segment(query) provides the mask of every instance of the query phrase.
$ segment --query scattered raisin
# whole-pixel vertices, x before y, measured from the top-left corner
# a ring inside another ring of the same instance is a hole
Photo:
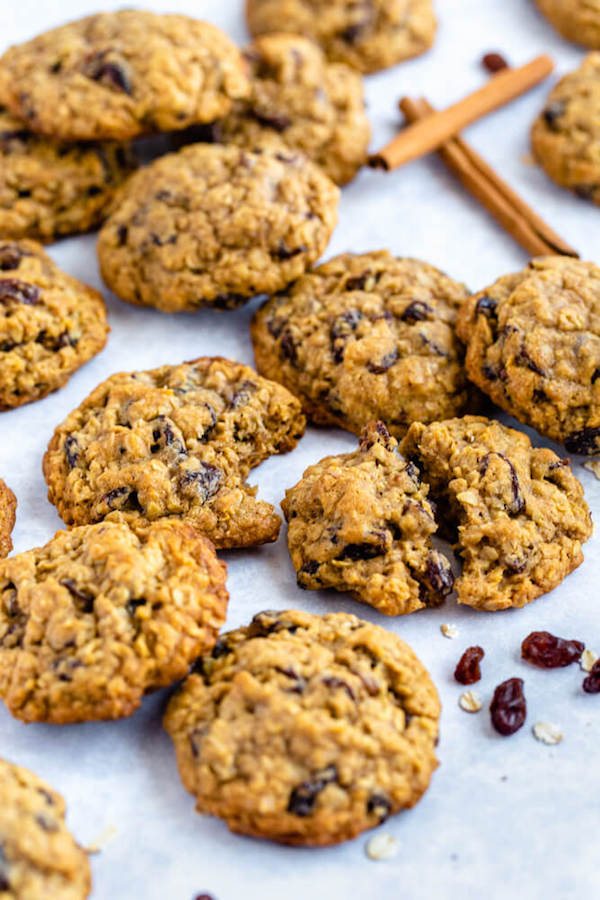
[[[76,602],[76,606],[79,611],[87,614],[93,612],[95,597],[91,594],[78,588],[76,582],[68,577],[60,581],[60,584],[67,589]]]
[[[454,584],[454,576],[449,562],[443,554],[436,550],[432,550],[428,555],[425,574],[425,582],[432,592],[441,597],[445,597],[453,590]]]
[[[293,364],[295,364],[297,360],[297,346],[293,338],[289,329],[286,329],[281,337],[280,344],[281,354]]]
[[[384,794],[372,794],[367,801],[367,813],[376,815],[380,825],[389,817],[392,809],[392,805],[389,799]]]
[[[470,685],[478,682],[481,678],[480,662],[484,656],[484,650],[479,646],[473,646],[466,649],[462,655],[455,669],[454,676],[456,681],[464,685]]]
[[[332,765],[318,773],[312,778],[302,783],[297,787],[292,790],[288,804],[287,811],[297,816],[304,817],[310,815],[313,811],[316,800],[320,792],[329,784],[337,781],[338,775],[336,767]]]
[[[104,58],[106,54],[100,54],[88,67],[85,74],[93,80],[101,83],[112,89],[118,90],[130,95],[132,94],[132,86],[130,78],[123,66],[115,62],[108,61]]]
[[[79,456],[77,439],[69,434],[65,440],[65,453],[69,467],[72,468],[77,464]]]
[[[368,362],[367,367],[368,371],[373,374],[383,374],[389,370],[398,360],[398,353],[396,349],[391,352],[384,355],[379,363]]]
[[[351,686],[344,680],[336,676],[325,676],[322,680],[326,686],[334,690],[339,689],[344,690],[353,701],[356,702],[356,696]]]
[[[543,117],[546,123],[552,130],[556,131],[558,130],[557,125],[558,119],[562,117],[565,113],[567,104],[565,100],[557,100],[549,104],[543,111]]]
[[[478,301],[476,305],[476,314],[483,314],[487,319],[496,318],[497,301],[487,295],[483,295]]]
[[[600,427],[595,427],[591,428],[585,428],[571,433],[565,440],[565,447],[568,452],[586,455],[593,455],[600,452]]]
[[[533,631],[522,641],[521,650],[521,657],[534,665],[544,668],[553,668],[564,667],[579,660],[585,648],[584,643],[576,640],[568,640],[557,637],[546,631]]]
[[[351,543],[346,545],[341,554],[336,558],[339,560],[345,560],[347,559],[355,561],[371,559],[386,553],[385,536],[383,538],[376,542]],[[378,535],[373,536],[378,537]]]
[[[223,475],[222,470],[212,464],[200,462],[197,469],[184,471],[180,478],[180,488],[187,492],[192,492],[198,496],[201,503],[205,503],[219,491]]]
[[[0,282],[0,304],[6,304],[10,302],[15,302],[27,305],[35,305],[40,302],[41,293],[38,287],[29,283],[13,279],[2,279]]]
[[[277,248],[273,251],[271,251],[271,255],[282,261],[287,260],[307,251],[306,245],[302,245],[291,249],[286,246],[284,241],[280,241]]]
[[[433,314],[433,309],[427,302],[416,300],[411,302],[410,302],[400,315],[399,318],[403,321],[410,323],[414,323],[418,321],[424,321],[430,318]]]
[[[362,314],[358,310],[352,309],[336,317],[331,324],[330,329],[330,337],[332,354],[335,363],[341,363],[344,357],[345,347],[350,336],[355,329],[362,318]]]
[[[597,660],[592,667],[588,676],[584,680],[582,685],[584,692],[592,694],[600,693],[600,660]]]
[[[484,55],[482,61],[483,66],[492,74],[502,70],[508,68],[508,63],[502,55],[496,52],[492,52]]]
[[[499,733],[505,736],[512,735],[523,726],[526,716],[526,699],[523,691],[524,681],[519,678],[510,678],[496,687],[490,708],[492,724]]]

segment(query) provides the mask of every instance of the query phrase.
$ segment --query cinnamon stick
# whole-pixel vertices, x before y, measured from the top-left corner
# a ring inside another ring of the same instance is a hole
[[[436,151],[462,183],[513,237],[522,246],[534,256],[556,254],[578,257],[578,253],[547,225],[541,217],[458,135],[447,142]],[[404,98],[400,101],[400,108],[409,122],[424,120],[435,114],[434,107],[424,98],[418,101]]]
[[[504,105],[533,87],[548,76],[553,71],[553,61],[546,54],[536,58],[520,68],[508,68],[499,72],[482,87],[462,100],[407,127],[383,149],[368,159],[372,167],[391,170],[432,151],[440,146],[470,123]]]

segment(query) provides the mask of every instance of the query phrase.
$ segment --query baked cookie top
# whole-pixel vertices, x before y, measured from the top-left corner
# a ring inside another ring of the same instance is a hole
[[[265,33],[286,31],[301,34],[319,43],[330,59],[347,64],[365,73],[375,72],[422,53],[432,45],[436,29],[436,20],[431,0],[306,0],[246,0],[246,12],[249,30],[255,36]]]
[[[321,49],[311,41],[298,35],[284,34],[269,34],[256,39],[245,51],[244,55],[249,65],[251,80],[251,92],[248,100],[237,103],[230,114],[215,125],[214,136],[216,140],[251,148],[271,138],[279,138],[292,149],[299,150],[319,165],[338,185],[350,181],[365,162],[370,136],[370,126],[365,110],[362,80],[359,74],[342,63],[328,63]]]
[[[37,242],[29,240],[13,241],[0,241],[0,411],[40,399],[65,384],[74,372],[104,347],[109,329],[103,299],[97,291],[60,270]]]
[[[164,724],[175,744],[180,774],[185,788],[197,797],[197,810],[222,817],[232,831],[292,844],[325,845],[349,839],[401,809],[413,806],[427,788],[437,762],[435,753],[440,707],[436,691],[425,668],[402,640],[381,628],[340,613],[320,617],[297,611],[258,613],[250,625],[220,637],[211,657],[202,659],[169,704]]]
[[[13,715],[22,720],[62,723],[116,718],[130,715],[138,708],[145,693],[167,685],[185,676],[190,663],[199,655],[210,651],[225,620],[228,596],[225,588],[226,566],[217,560],[213,546],[188,523],[168,519],[133,532],[125,523],[108,522],[60,532],[46,545],[0,562],[0,695]]]
[[[0,480],[0,558],[7,556],[12,548],[11,534],[16,520],[16,512],[17,502],[14,494],[1,478]]]
[[[48,242],[62,235],[86,231],[99,224],[115,190],[135,167],[135,159],[129,145],[114,143],[92,144],[72,144],[49,140],[27,130],[27,125],[0,106],[0,238],[18,239],[28,237]]]
[[[464,349],[454,333],[458,309],[468,290],[432,266],[418,260],[393,258],[387,251],[360,254],[342,254],[303,276],[286,291],[266,302],[253,316],[251,331],[257,367],[262,374],[281,382],[300,398],[309,417],[318,424],[334,424],[358,434],[369,421],[381,419],[393,435],[400,438],[413,420],[430,421],[463,413],[470,396],[463,364]]]
[[[256,490],[245,482],[250,470],[273,454],[290,451],[304,432],[305,421],[298,401],[284,387],[259,377],[252,368],[225,359],[204,357],[181,365],[161,367],[152,371],[115,374],[98,386],[80,406],[55,431],[43,463],[50,499],[67,525],[97,522],[110,515],[132,522],[149,522],[172,515],[188,520],[219,547],[248,546],[277,539],[281,522],[270,504],[256,499]]]
[[[463,572],[456,582],[458,602],[490,611],[522,606],[554,588],[584,560],[580,545],[592,534],[591,519],[581,486],[567,463],[547,448],[534,449],[526,435],[483,417],[466,417],[427,425],[413,423],[401,445],[401,451],[421,468],[424,480],[430,483],[432,497],[440,503],[440,521],[458,527],[456,547],[463,563]]]
[[[31,130],[66,140],[87,140],[126,139],[145,133],[180,129],[197,122],[209,122],[227,113],[233,101],[247,95],[248,83],[240,52],[230,39],[215,26],[183,15],[162,15],[140,10],[120,10],[86,17],[44,33],[25,43],[10,47],[0,58],[0,101],[26,122]]]
[[[458,332],[467,343],[466,364],[469,377],[502,408],[548,437],[565,445],[570,453],[594,454],[600,452],[600,268],[593,264],[561,256],[534,259],[520,272],[501,277],[492,285],[466,300],[459,316]]]
[[[87,854],[75,841],[65,824],[65,804],[63,798],[44,781],[28,770],[0,758],[0,844],[2,851],[0,858],[0,895],[7,900],[27,900],[45,897],[55,900],[85,900],[91,889],[91,874]]]
[[[288,525],[288,546],[300,587],[311,589],[331,588],[352,593],[354,597],[388,615],[406,614],[427,606],[439,605],[452,590],[454,579],[449,562],[431,543],[431,536],[437,529],[433,510],[427,498],[428,487],[420,482],[418,468],[397,454],[397,443],[380,421],[368,424],[361,436],[358,450],[352,453],[327,457],[306,470],[298,484],[287,491],[282,506]]]
[[[600,0],[536,0],[537,5],[541,11],[561,34],[570,41],[590,47],[600,49]]]
[[[563,77],[552,90],[544,108],[532,127],[532,149],[537,160],[551,178],[560,185],[573,191],[580,197],[600,204],[600,155],[597,150],[600,143],[600,53],[590,53],[579,68]],[[600,5],[598,15],[600,23]]]
[[[288,148],[247,150],[234,146],[195,144],[163,157],[136,172],[117,194],[111,215],[100,232],[98,251],[102,275],[107,285],[123,300],[172,312],[210,306],[225,309],[235,308],[258,294],[276,292],[301,275],[324,251],[337,221],[339,190],[315,164]]]

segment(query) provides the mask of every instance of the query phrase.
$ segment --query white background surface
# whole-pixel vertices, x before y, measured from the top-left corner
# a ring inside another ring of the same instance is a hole
[[[299,607],[316,612],[339,610],[356,613],[398,633],[414,647],[434,677],[443,701],[441,765],[420,805],[383,825],[401,844],[397,858],[376,864],[364,856],[365,837],[329,850],[292,849],[231,835],[220,821],[198,816],[180,784],[170,740],[160,727],[167,691],[151,697],[131,720],[70,726],[22,725],[0,707],[0,754],[34,770],[67,796],[70,826],[83,844],[111,825],[117,834],[93,860],[94,900],[188,900],[207,890],[218,900],[378,898],[572,898],[598,889],[600,696],[583,695],[578,666],[546,673],[519,661],[520,642],[533,628],[579,639],[600,654],[600,615],[598,609],[599,537],[585,545],[586,562],[557,589],[521,611],[488,614],[459,608],[451,598],[443,608],[393,620],[338,594],[298,591],[283,537],[274,546],[228,554],[230,602],[228,626],[243,624],[259,609]],[[0,473],[18,494],[19,508],[14,540],[17,553],[47,541],[62,524],[46,499],[40,459],[54,427],[99,382],[115,371],[151,367],[213,353],[253,362],[246,324],[257,302],[236,313],[204,313],[174,317],[125,305],[105,291],[113,330],[107,348],[55,396],[0,417]],[[434,157],[387,175],[366,170],[342,195],[339,226],[326,254],[382,248],[428,260],[475,289],[526,263],[527,257],[458,186]],[[483,51],[500,50],[516,65],[543,51],[553,54],[560,75],[578,64],[584,52],[563,42],[537,14],[530,0],[436,0],[440,26],[435,48],[422,58],[369,78],[366,83],[375,149],[392,135],[397,125],[396,102],[403,93],[426,94],[433,103],[446,105],[481,84],[486,77],[479,63]],[[469,129],[467,138],[585,258],[600,260],[600,210],[554,187],[527,159],[529,126],[544,101],[550,82]],[[356,439],[340,431],[311,430],[292,455],[271,459],[252,475],[262,497],[276,503],[307,466],[325,455],[354,448]],[[98,0],[21,0],[3,3],[1,42],[12,43],[73,17],[99,10]],[[512,738],[501,738],[491,728],[487,708],[495,684],[513,675],[524,678],[529,710],[526,726]],[[214,21],[241,43],[246,40],[241,0],[146,3],[157,11],[179,11]],[[451,674],[464,648],[478,643],[484,646],[483,679],[475,688],[484,696],[484,710],[474,717],[457,708],[460,691]],[[55,244],[49,252],[66,270],[101,289],[92,235]],[[566,738],[555,748],[534,741],[531,726],[540,719],[559,723]],[[575,462],[593,512],[600,510],[600,482]],[[461,636],[452,642],[440,635],[442,622],[457,623]],[[122,3],[104,2],[103,10],[121,7]]]

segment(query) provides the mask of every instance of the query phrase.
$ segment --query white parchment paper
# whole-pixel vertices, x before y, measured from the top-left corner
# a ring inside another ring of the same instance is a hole
[[[585,546],[585,563],[557,589],[519,612],[484,613],[458,608],[452,600],[440,609],[391,620],[339,594],[298,591],[283,536],[275,546],[228,554],[230,602],[228,626],[243,624],[260,609],[300,607],[315,612],[339,610],[356,613],[399,634],[413,646],[431,672],[444,702],[439,770],[420,805],[381,826],[400,841],[396,858],[375,864],[364,855],[365,837],[329,850],[292,849],[231,835],[220,821],[198,816],[180,783],[170,740],[160,726],[167,691],[152,696],[130,720],[62,727],[22,724],[13,720],[0,703],[0,754],[36,771],[66,795],[69,826],[85,845],[111,825],[115,836],[93,860],[94,900],[189,900],[206,890],[218,900],[337,900],[341,898],[545,898],[586,896],[597,887],[600,786],[600,698],[583,694],[579,667],[545,673],[519,661],[520,641],[534,628],[580,639],[600,654],[600,544],[597,536]],[[40,460],[54,427],[102,380],[115,371],[151,367],[213,353],[253,363],[247,324],[256,302],[235,313],[169,316],[123,304],[105,290],[112,330],[107,348],[55,396],[0,416],[0,473],[19,496],[18,518],[14,538],[17,553],[47,541],[62,524],[46,498]],[[476,289],[525,264],[527,257],[456,183],[436,158],[426,158],[389,175],[365,170],[343,193],[339,225],[326,254],[381,248],[426,259]],[[374,149],[391,137],[398,123],[397,100],[402,94],[425,95],[436,105],[446,105],[480,85],[486,79],[479,62],[484,51],[500,50],[516,65],[543,51],[555,57],[558,76],[579,64],[584,52],[562,41],[536,12],[532,0],[435,0],[441,24],[434,49],[425,56],[366,80]],[[600,260],[600,210],[555,187],[527,158],[529,128],[555,78],[467,130],[467,138],[586,259]],[[306,467],[326,454],[353,449],[356,439],[340,431],[311,429],[293,454],[269,460],[251,475],[263,498],[277,503]],[[121,7],[119,0],[20,0],[2,4],[2,46],[81,15]],[[524,678],[528,704],[528,722],[514,737],[502,738],[491,729],[487,707],[495,684],[513,675]],[[240,0],[149,0],[144,5],[157,11],[183,12],[213,21],[241,43],[247,39]],[[451,677],[462,650],[475,643],[484,646],[483,679],[475,688],[484,700],[483,712],[469,716],[457,704],[461,689]],[[66,240],[49,248],[54,259],[69,272],[101,289],[93,235]],[[553,748],[534,741],[530,728],[539,719],[559,724],[566,737]],[[574,460],[593,512],[600,510],[600,483]],[[443,622],[455,623],[461,631],[457,640],[446,640],[439,630]]]

